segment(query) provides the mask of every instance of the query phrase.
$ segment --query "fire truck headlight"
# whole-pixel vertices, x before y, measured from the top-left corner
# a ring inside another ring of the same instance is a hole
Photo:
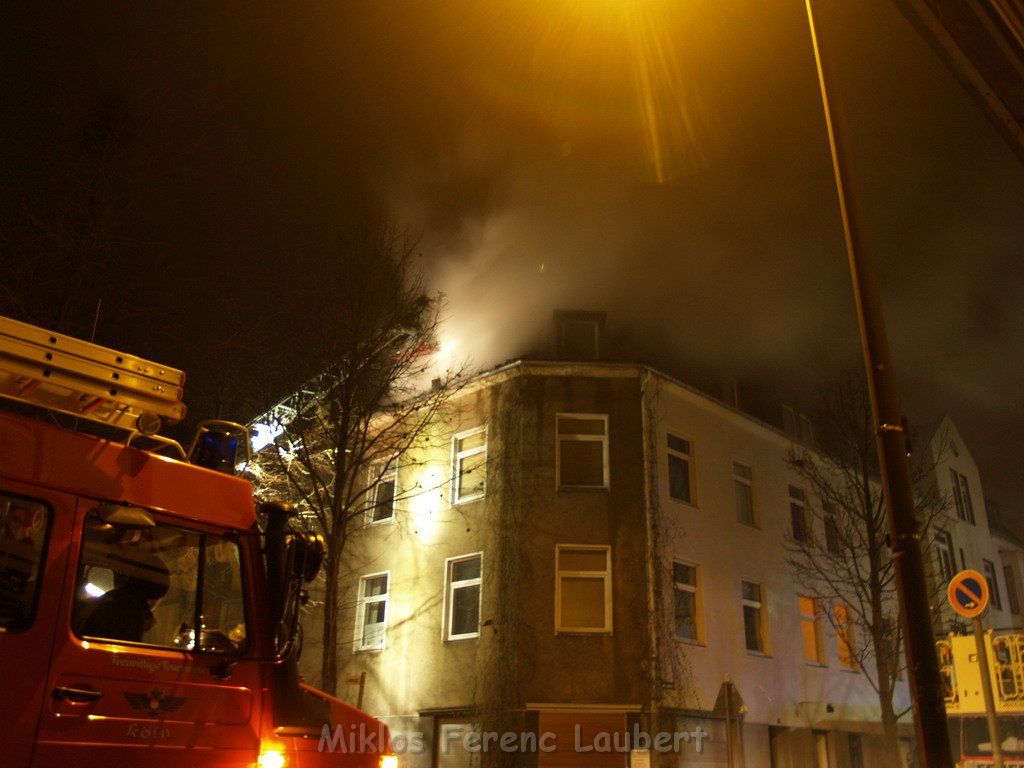
[[[390,754],[381,755],[379,762],[379,768],[398,768],[398,759],[396,755]]]
[[[280,749],[272,748],[261,751],[256,764],[258,768],[284,768],[286,764],[286,760],[283,753]]]

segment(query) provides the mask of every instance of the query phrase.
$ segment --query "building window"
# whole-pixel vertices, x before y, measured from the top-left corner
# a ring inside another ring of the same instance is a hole
[[[990,601],[993,607],[998,610],[1002,610],[1001,602],[1001,598],[998,586],[996,569],[994,563],[988,560],[983,560],[983,570],[986,581],[987,581],[990,594]]]
[[[799,600],[803,648],[803,654],[805,661],[820,665],[825,665],[826,661],[824,649],[823,636],[819,601],[814,598],[800,595]]]
[[[690,441],[670,433],[667,436],[669,491],[671,498],[690,504],[694,504],[694,476],[692,460],[692,445]]]
[[[941,530],[936,530],[933,539],[940,579],[945,582],[950,581],[956,573],[954,549],[951,536],[948,532]]]
[[[826,501],[823,504],[824,527],[826,550],[829,554],[838,555],[842,553],[842,539],[839,528],[838,517],[834,503]]]
[[[1021,612],[1017,585],[1014,572],[1011,564],[1004,566],[1004,577],[1006,582],[1008,603],[1011,613],[1018,614]]]
[[[477,637],[479,633],[479,626],[482,574],[482,555],[477,554],[469,556],[447,560],[446,587],[446,640],[456,640]]]
[[[454,720],[446,718],[438,722],[436,768],[478,768],[480,764],[481,723],[462,720]]]
[[[483,498],[485,491],[487,434],[486,427],[480,427],[458,434],[453,439],[453,482],[452,501],[456,504],[476,500]]]
[[[385,573],[360,578],[359,587],[359,601],[357,609],[357,650],[380,649],[384,647],[386,631],[389,575]]]
[[[397,471],[393,469],[384,470],[378,467],[371,469],[371,478],[377,478],[372,490],[372,505],[370,511],[370,522],[374,523],[392,520],[394,519],[394,508],[395,504]]]
[[[833,606],[834,618],[834,625],[836,633],[839,663],[842,668],[850,670],[859,670],[859,663],[857,657],[857,647],[855,627],[852,622],[850,609],[846,604],[838,603]]]
[[[789,485],[789,500],[791,516],[792,535],[795,542],[806,543],[810,541],[810,523],[804,489]]]
[[[754,503],[752,467],[738,462],[733,462],[733,479],[736,504],[737,521],[753,526],[757,525]]]
[[[767,618],[765,607],[765,592],[763,584],[745,581],[741,581],[742,605],[745,635],[745,642],[747,650],[767,655],[769,652]]]
[[[562,360],[579,361],[595,361],[600,360],[605,313],[601,312],[560,310],[555,312],[556,334],[556,349],[558,358]]]
[[[895,679],[899,680],[903,680],[903,667],[901,653],[901,634],[895,621],[888,617],[884,617],[882,625],[883,635],[888,639],[889,667],[893,672]]]
[[[559,488],[609,488],[609,478],[608,415],[557,414],[556,483]]]
[[[814,444],[814,431],[813,424],[808,416],[800,413],[798,424],[798,435],[800,439],[806,443],[810,444]]]
[[[674,619],[676,636],[680,639],[698,643],[704,643],[702,616],[701,572],[699,565],[676,561],[672,565],[674,604]]]
[[[610,548],[606,546],[579,546],[557,545],[556,550],[556,630],[560,632],[583,632],[606,633],[612,630]]]
[[[829,757],[828,736],[826,732],[816,730],[812,731],[815,753],[815,768],[831,768]]]
[[[967,479],[964,475],[950,468],[951,481],[958,518],[971,524],[975,524],[975,520],[969,486]]]
[[[850,768],[864,768],[864,754],[862,735],[858,733],[849,733],[848,737],[849,764]]]
[[[797,435],[797,419],[795,411],[790,406],[784,405],[782,406],[783,420],[783,430],[788,434],[793,435]]]

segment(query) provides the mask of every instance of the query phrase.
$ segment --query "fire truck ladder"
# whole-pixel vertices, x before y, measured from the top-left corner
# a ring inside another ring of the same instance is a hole
[[[156,431],[160,422],[175,423],[185,416],[186,408],[182,401],[185,376],[182,371],[0,316],[0,396],[117,427],[149,434]]]
[[[944,686],[945,702],[948,704],[955,704],[958,700],[955,667],[953,663],[953,658],[952,647],[949,640],[938,640],[936,644],[938,652],[940,664],[940,675]]]
[[[1024,634],[1016,633],[998,634],[993,637],[993,650],[995,675],[999,688],[999,695],[1002,700],[1019,700],[1024,699]]]

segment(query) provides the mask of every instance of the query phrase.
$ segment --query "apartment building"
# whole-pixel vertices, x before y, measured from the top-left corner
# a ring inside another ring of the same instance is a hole
[[[644,365],[521,359],[479,376],[452,399],[433,448],[404,462],[377,483],[374,506],[346,545],[339,695],[388,720],[408,768],[696,765],[759,768],[798,766],[853,768],[879,763],[884,750],[877,695],[856,660],[862,643],[843,605],[821,605],[786,561],[793,540],[829,535],[814,526],[809,510],[823,503],[785,460],[794,448],[807,448],[811,425],[793,413],[781,430]],[[935,584],[966,565],[991,574],[994,599],[989,626],[1019,626],[1024,549],[1009,533],[990,535],[977,467],[951,422],[946,421],[929,445],[937,457],[931,480],[955,502],[938,520],[931,572]],[[563,341],[577,357],[588,357],[589,329],[575,326]],[[305,653],[310,681],[317,684],[318,631],[310,626]],[[900,724],[901,758],[907,765],[913,734],[908,716]],[[896,683],[895,711],[909,710],[907,685]],[[955,627],[943,613],[938,632]]]

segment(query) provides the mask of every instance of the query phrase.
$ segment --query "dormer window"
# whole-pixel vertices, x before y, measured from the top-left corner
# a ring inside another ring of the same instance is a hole
[[[604,312],[567,311],[555,311],[556,335],[556,352],[559,359],[569,361],[598,361],[602,354],[602,340],[605,318]]]

